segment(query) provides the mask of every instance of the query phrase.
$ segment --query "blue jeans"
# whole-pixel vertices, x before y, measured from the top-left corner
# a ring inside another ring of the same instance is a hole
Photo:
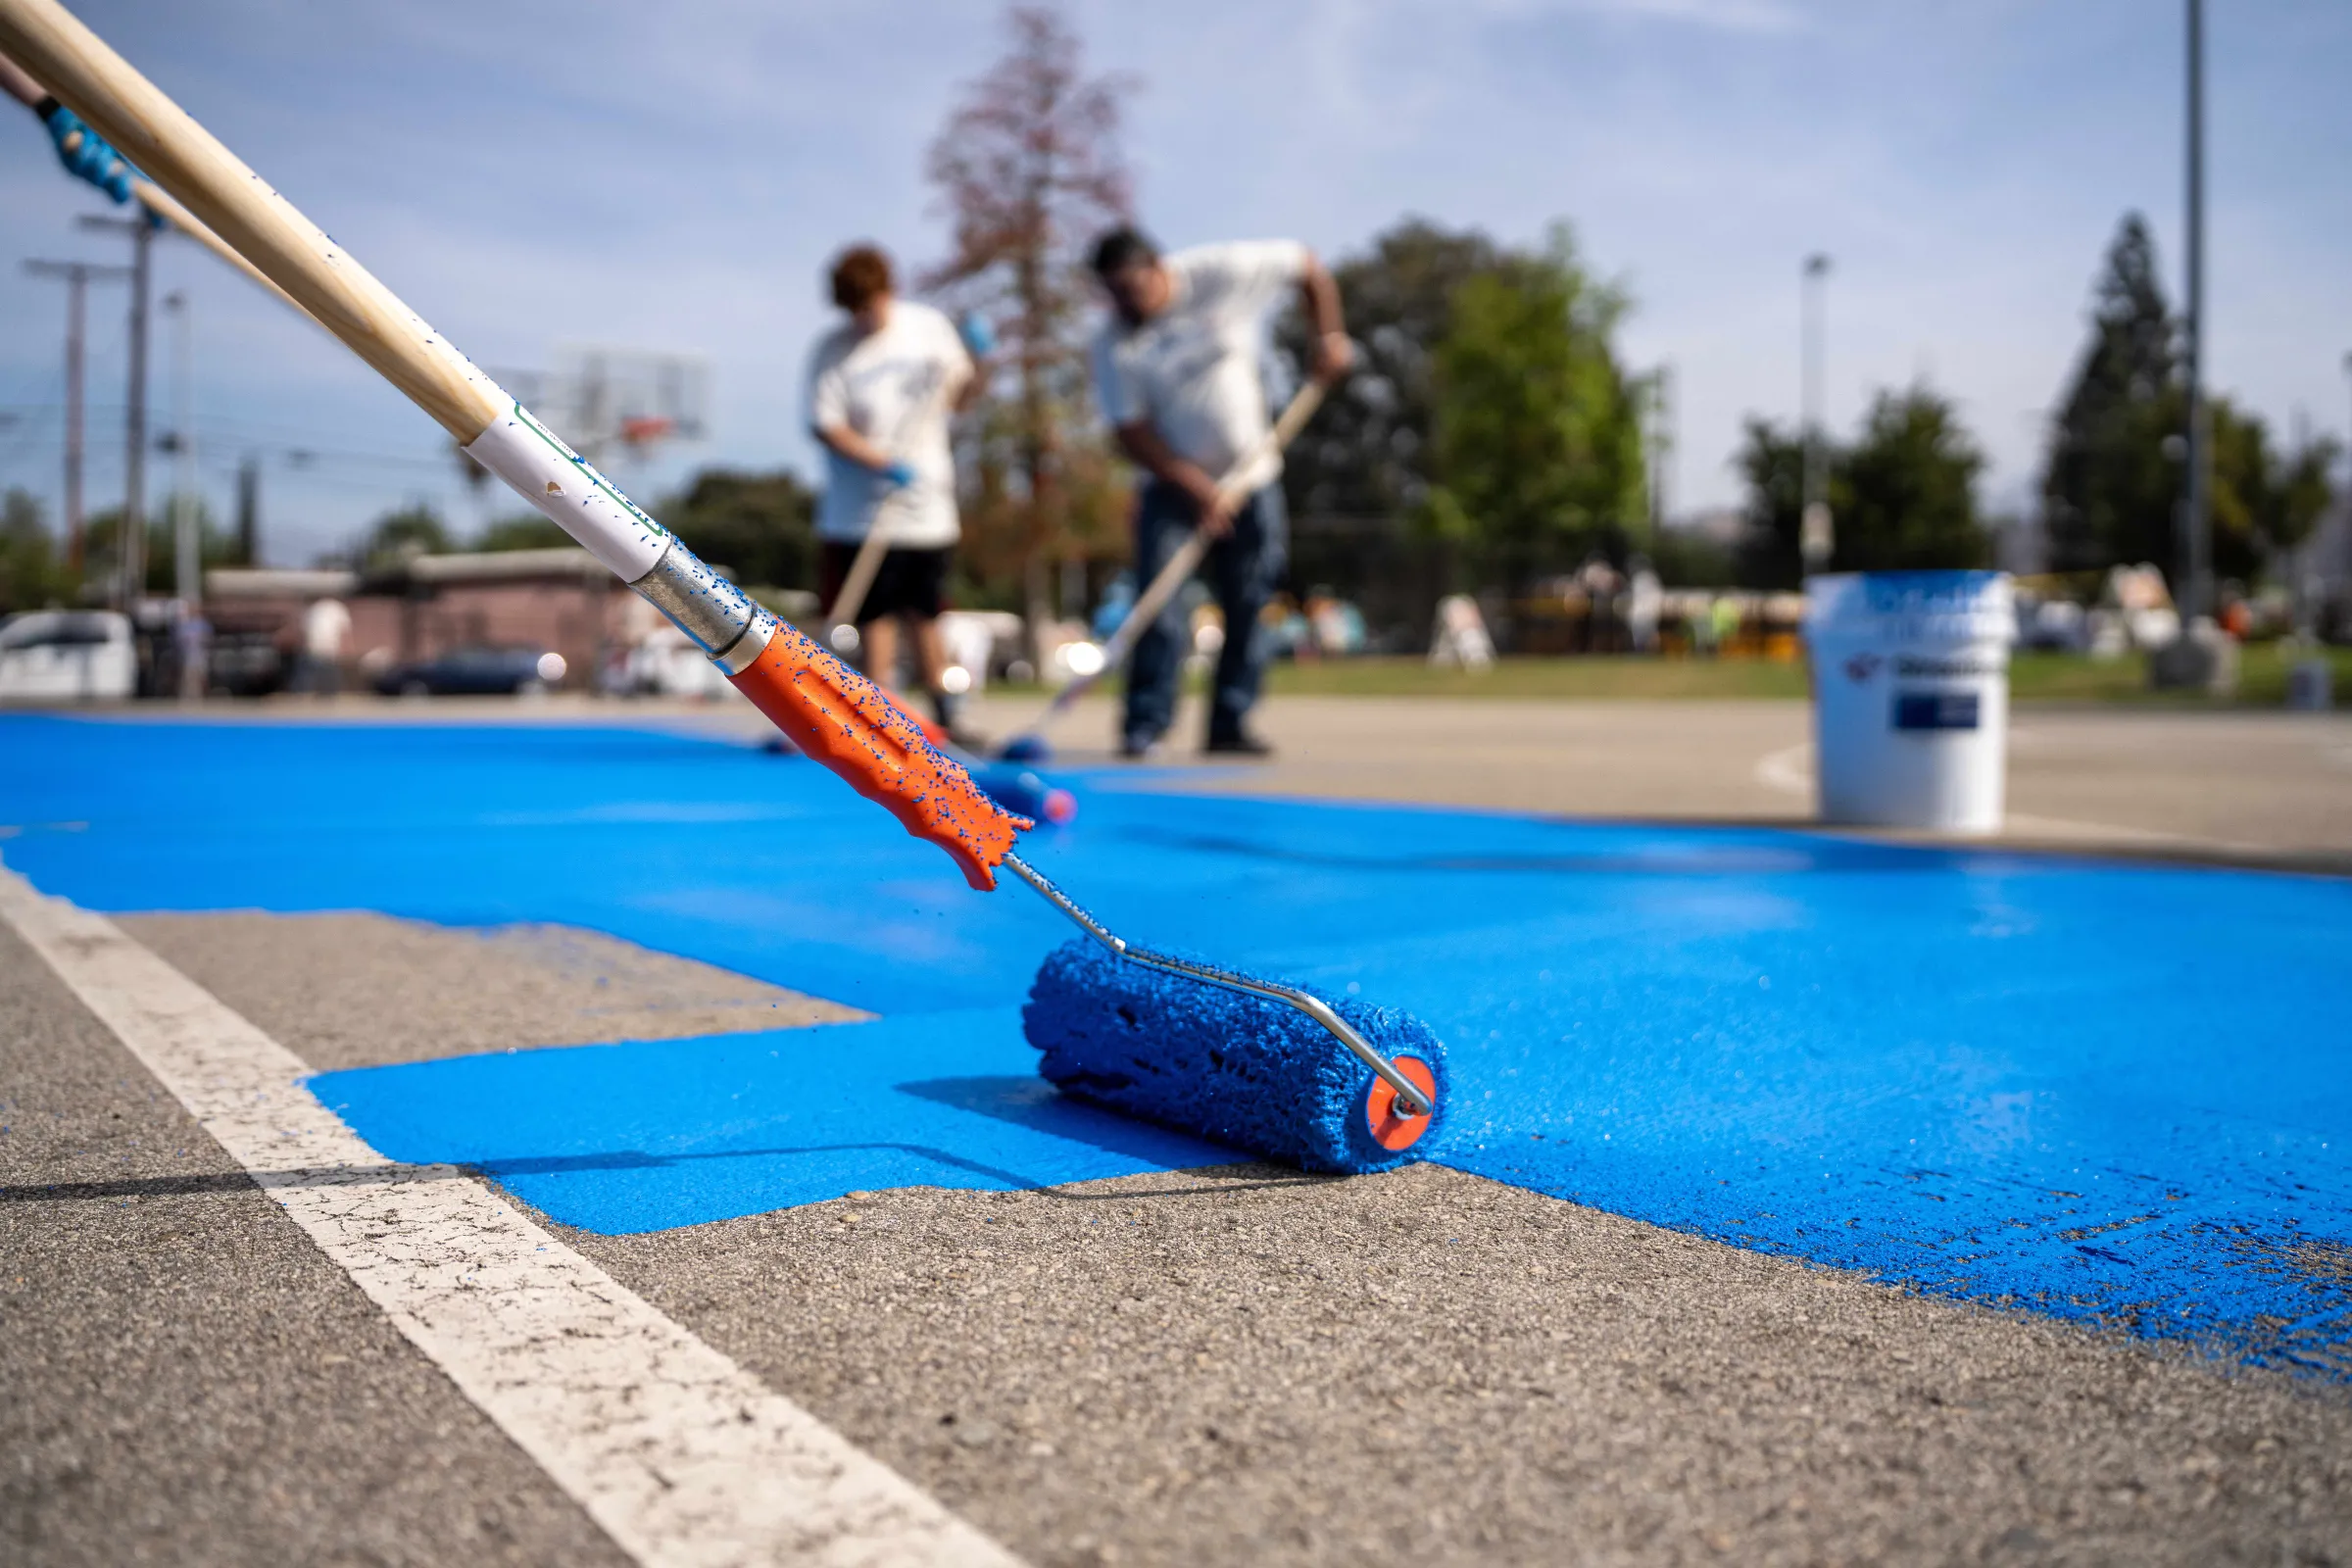
[[[1209,740],[1228,740],[1240,735],[1244,718],[1257,699],[1268,654],[1258,617],[1287,567],[1288,516],[1279,483],[1259,490],[1236,513],[1231,532],[1211,546],[1204,563],[1205,577],[1223,613],[1226,637],[1217,661],[1208,724]],[[1191,637],[1179,596],[1137,640],[1127,673],[1123,740],[1136,748],[1159,739],[1172,725],[1180,670]],[[1197,508],[1184,491],[1155,480],[1145,484],[1137,515],[1135,561],[1140,593],[1195,527]]]

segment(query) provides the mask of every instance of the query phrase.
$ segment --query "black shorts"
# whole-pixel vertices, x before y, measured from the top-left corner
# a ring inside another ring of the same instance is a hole
[[[944,607],[944,588],[952,552],[951,548],[887,548],[855,620],[858,625],[902,613],[934,619]],[[828,609],[837,599],[859,548],[858,544],[824,541],[820,564],[820,598]]]

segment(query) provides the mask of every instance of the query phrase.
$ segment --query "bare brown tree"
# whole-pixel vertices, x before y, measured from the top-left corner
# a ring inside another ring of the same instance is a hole
[[[1136,84],[1126,76],[1086,74],[1080,41],[1062,15],[1051,9],[1015,6],[1007,16],[1012,47],[984,75],[968,85],[930,149],[926,171],[954,223],[954,255],[923,276],[923,285],[992,318],[1015,381],[1013,418],[985,424],[1011,437],[1014,474],[990,473],[983,454],[981,533],[989,533],[987,512],[995,511],[1017,529],[1013,541],[1032,647],[1051,612],[1050,564],[1101,532],[1100,518],[1071,516],[1066,432],[1086,407],[1082,332],[1088,298],[1082,252],[1093,232],[1129,215],[1132,185],[1118,139],[1121,102]],[[1100,510],[1102,486],[1086,482],[1087,512]]]

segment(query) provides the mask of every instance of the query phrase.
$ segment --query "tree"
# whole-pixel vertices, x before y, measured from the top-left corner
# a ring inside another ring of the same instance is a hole
[[[365,570],[384,570],[418,555],[449,553],[454,547],[450,533],[437,512],[427,504],[418,500],[378,517],[361,543],[358,564]]]
[[[553,520],[535,512],[523,512],[493,520],[468,547],[475,552],[492,553],[557,548],[572,545],[574,541]]]
[[[710,468],[699,473],[684,493],[663,503],[659,514],[676,536],[706,561],[726,567],[734,579],[748,586],[815,589],[817,548],[814,536],[814,496],[789,469],[760,473]]]
[[[1033,639],[1050,614],[1050,562],[1070,547],[1064,474],[1070,429],[1081,421],[1086,396],[1081,321],[1088,295],[1082,250],[1095,231],[1128,217],[1132,183],[1118,144],[1120,103],[1132,86],[1124,77],[1086,75],[1078,36],[1056,11],[1017,6],[1007,14],[1012,48],[963,94],[929,151],[927,172],[953,220],[954,250],[949,259],[925,274],[924,285],[994,318],[1015,383],[1016,414],[1008,425],[997,426],[1012,451],[985,445],[976,453],[981,495],[998,503],[976,509],[975,533],[1010,532]],[[986,466],[1011,459],[991,475]]]
[[[1847,444],[1824,437],[1827,498],[1837,523],[1831,570],[1923,569],[1983,566],[1989,560],[1991,542],[1977,510],[1974,485],[1985,462],[1948,401],[1924,385],[1901,392],[1877,392],[1858,438]],[[1796,430],[1750,417],[1738,463],[1747,485],[1747,531],[1739,554],[1739,580],[1751,588],[1794,588],[1802,579],[1799,533],[1803,494],[1803,444]]]
[[[1960,425],[1950,402],[1922,384],[1900,393],[1882,390],[1875,397],[1859,440],[1837,458],[1842,493],[1836,505],[1836,570],[1928,569],[1984,566],[1990,559],[1990,541],[1979,519],[1974,485],[1985,463],[1982,453]]]
[[[2167,450],[2167,438],[2185,431],[2185,401],[2179,376],[2178,328],[2162,290],[2152,239],[2142,217],[2127,214],[2112,242],[2094,291],[2090,335],[2053,427],[2041,491],[2051,565],[2058,570],[2099,569],[2118,563],[2172,563],[2177,555],[2174,519],[2182,482],[2181,460]]]
[[[1564,224],[1542,255],[1518,257],[1468,278],[1454,289],[1450,323],[1435,354],[1434,487],[1425,514],[1434,531],[1462,545],[1485,579],[1519,588],[1545,571],[1568,569],[1595,548],[1616,551],[1646,513],[1639,388],[1616,360],[1610,337],[1629,306],[1622,291],[1589,278]]]
[[[1506,253],[1477,230],[1449,231],[1420,218],[1407,218],[1374,238],[1367,252],[1340,261],[1333,269],[1351,335],[1360,349],[1359,365],[1296,443],[1286,459],[1285,491],[1292,515],[1400,516],[1426,505],[1437,413],[1436,349],[1452,328],[1454,293],[1470,278],[1501,270]],[[1293,311],[1282,319],[1276,342],[1295,367],[1308,361],[1307,324]]]
[[[1792,589],[1801,582],[1800,525],[1804,495],[1804,444],[1799,433],[1752,416],[1745,420],[1743,442],[1736,462],[1746,484],[1745,529],[1737,554],[1737,576],[1740,586],[1771,589]],[[1843,492],[1834,447],[1825,454],[1825,498],[1835,516],[1842,514],[1849,497]]]
[[[0,502],[0,614],[41,608],[70,600],[74,584],[47,527],[38,501],[26,491],[12,486]]]

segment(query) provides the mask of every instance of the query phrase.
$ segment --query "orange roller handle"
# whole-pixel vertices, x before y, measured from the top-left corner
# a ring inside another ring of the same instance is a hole
[[[974,889],[993,890],[996,868],[1033,820],[1004,810],[978,788],[964,768],[930,744],[919,725],[877,686],[788,624],[779,626],[760,658],[730,680],[794,745],[898,817],[911,835],[934,843],[950,854]]]

